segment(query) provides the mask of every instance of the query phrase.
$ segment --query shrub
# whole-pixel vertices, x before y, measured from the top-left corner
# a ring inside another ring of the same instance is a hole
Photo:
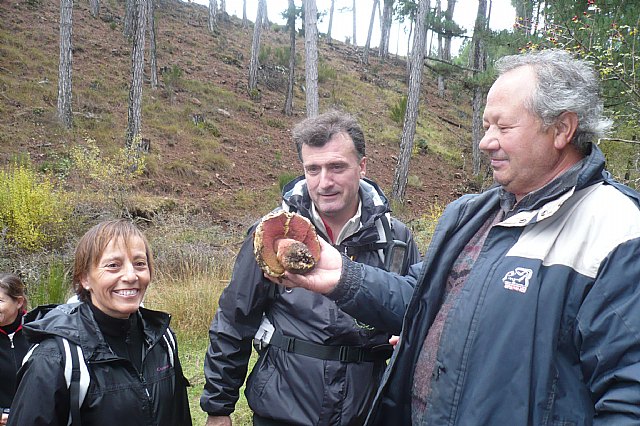
[[[323,61],[319,61],[318,68],[318,83],[324,83],[328,81],[335,80],[337,76],[337,71],[329,65]]]
[[[33,289],[30,290],[28,295],[30,305],[33,307],[40,305],[52,303],[64,303],[71,295],[71,280],[69,271],[66,267],[62,259],[58,258],[52,258],[48,265],[47,270],[44,274],[40,276]]]
[[[135,183],[135,179],[143,174],[145,170],[146,158],[141,152],[140,146],[141,138],[137,136],[130,147],[118,148],[113,155],[107,156],[97,147],[94,140],[87,138],[84,146],[77,146],[71,149],[71,158],[75,166],[75,170],[87,184],[91,185],[103,194],[107,195],[119,208],[123,207],[131,189]]]
[[[407,96],[403,96],[396,104],[392,106],[390,111],[391,113],[391,119],[395,122],[399,124],[403,123],[406,112],[407,104]]]
[[[63,236],[66,226],[66,220],[72,211],[67,195],[64,191],[56,189],[50,178],[42,177],[27,163],[15,163],[6,170],[0,171],[0,223],[7,238],[21,248],[33,251],[40,249],[46,245]]]

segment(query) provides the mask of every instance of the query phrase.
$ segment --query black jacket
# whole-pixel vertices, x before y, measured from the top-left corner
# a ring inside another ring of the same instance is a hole
[[[278,293],[274,300],[268,296],[273,284],[265,279],[253,256],[253,227],[237,257],[231,281],[221,296],[218,309],[210,329],[210,345],[205,361],[205,386],[201,401],[202,409],[212,415],[228,415],[233,411],[246,375],[254,336],[265,313],[278,331],[288,336],[324,345],[345,345],[371,348],[388,342],[390,332],[376,329],[360,322],[338,309],[335,303],[321,295],[299,288]],[[362,423],[386,365],[384,361],[351,363],[324,360],[286,351],[270,345],[260,356],[248,379],[245,393],[250,407],[258,415],[282,422],[306,425],[356,425]],[[362,247],[379,239],[376,219],[389,212],[388,203],[381,191],[372,181],[361,180],[360,195],[362,202],[360,230],[342,242],[346,246]],[[284,207],[311,219],[311,202],[304,180],[298,179],[284,188]],[[408,242],[409,264],[419,261],[419,254],[409,231],[404,224],[394,219],[392,223],[395,239]],[[355,255],[356,261],[380,267],[384,265],[378,252],[369,250]]]
[[[91,377],[89,388],[81,408],[82,424],[97,426],[103,425],[152,426],[191,426],[191,420],[186,390],[187,382],[183,375],[177,354],[170,351],[166,338],[167,330],[175,338],[169,327],[170,316],[164,313],[140,308],[137,314],[143,325],[145,340],[142,371],[138,373],[129,360],[117,357],[107,345],[88,305],[81,303],[76,305],[62,305],[57,308],[39,308],[29,313],[27,317],[41,317],[45,309],[44,317],[33,322],[25,322],[25,333],[30,343],[39,343],[18,374],[19,385],[11,410],[8,424],[14,426],[51,425],[67,425],[70,407],[69,392],[63,375],[64,359],[58,341],[54,336],[61,336],[80,346]]]
[[[10,334],[5,333],[4,330],[0,329],[0,413],[3,408],[9,408],[13,399],[16,388],[16,374],[22,363],[22,360],[27,351],[29,346],[23,332],[23,328],[21,324],[14,333]],[[18,315],[21,320],[22,313]]]

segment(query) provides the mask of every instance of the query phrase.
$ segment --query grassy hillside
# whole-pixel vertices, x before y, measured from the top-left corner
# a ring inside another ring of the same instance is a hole
[[[15,195],[1,201],[34,216],[46,214],[39,206],[56,207],[47,214],[56,219],[42,229],[54,236],[34,246],[23,246],[5,226],[0,238],[0,270],[17,272],[26,280],[33,304],[62,301],[66,296],[73,248],[78,237],[98,220],[125,215],[137,219],[151,241],[157,260],[158,274],[148,297],[148,305],[171,312],[190,381],[196,425],[204,422],[196,404],[203,382],[201,371],[208,326],[247,226],[278,204],[281,185],[301,172],[289,132],[293,125],[304,118],[304,42],[298,38],[294,116],[283,116],[287,74],[289,36],[275,26],[263,33],[258,93],[251,97],[246,90],[252,27],[244,28],[236,17],[219,23],[213,35],[207,31],[207,8],[175,0],[159,0],[156,16],[159,87],[152,91],[147,80],[143,90],[142,136],[150,141],[150,151],[133,173],[129,153],[123,151],[127,117],[131,44],[123,35],[124,1],[102,0],[99,18],[90,15],[86,1],[73,3],[73,129],[64,129],[56,121],[59,3],[40,0],[0,1],[0,170],[5,181],[21,164],[29,180],[11,181],[18,190],[32,190],[30,182],[38,182],[36,197],[20,205]],[[392,58],[384,62],[370,54],[370,66],[362,63],[362,51],[339,42],[319,41],[320,111],[338,107],[357,116],[367,137],[368,174],[390,193],[402,126],[401,104],[406,91],[404,58]],[[423,250],[443,205],[471,188],[467,175],[470,142],[468,94],[457,81],[450,81],[446,99],[435,97],[434,76],[425,69],[421,108],[405,203],[394,207],[395,213],[411,225]],[[235,424],[243,424],[251,415],[242,404]],[[25,227],[24,236],[34,232]]]

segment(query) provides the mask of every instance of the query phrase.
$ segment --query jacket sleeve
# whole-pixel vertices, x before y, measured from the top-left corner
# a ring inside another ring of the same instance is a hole
[[[637,239],[621,245],[602,263],[594,284],[582,304],[577,319],[578,323],[576,336],[584,378],[591,393],[595,411],[594,426],[610,425],[621,426],[638,424],[640,417],[640,263],[637,256],[640,251],[640,241]]]
[[[244,382],[252,349],[252,340],[260,324],[266,304],[270,282],[264,279],[262,271],[257,264],[253,252],[253,235],[251,231],[245,240],[237,257],[230,282],[221,295],[218,308],[209,330],[210,342],[204,362],[205,385],[200,400],[201,409],[211,415],[224,416],[231,414],[239,397],[239,390]]]
[[[32,426],[39,425],[62,426],[67,424],[69,413],[69,393],[63,374],[64,365],[63,357],[55,340],[51,338],[45,340],[35,348],[26,362],[18,372],[18,386],[9,417],[8,426]]]
[[[413,294],[417,279],[422,270],[422,263],[418,263],[410,267],[407,275],[403,276],[370,266],[351,261],[347,257],[343,257],[343,268],[340,280],[335,289],[326,296],[336,302],[340,309],[357,319],[381,330],[385,330],[394,334],[400,334],[404,314]]]

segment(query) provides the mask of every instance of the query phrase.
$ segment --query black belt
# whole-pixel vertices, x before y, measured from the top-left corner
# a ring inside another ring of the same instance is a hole
[[[348,363],[359,362],[370,362],[386,360],[390,358],[394,348],[389,344],[384,344],[369,348],[354,346],[323,345],[282,335],[284,334],[276,331],[270,340],[269,344],[277,347],[285,351],[324,360],[328,360],[339,361]]]

